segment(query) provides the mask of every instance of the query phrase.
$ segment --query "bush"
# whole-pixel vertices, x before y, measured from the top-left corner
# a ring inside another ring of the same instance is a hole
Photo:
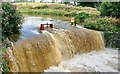
[[[3,71],[1,72],[0,73],[3,74],[7,74],[9,71],[10,70],[8,66],[8,62],[4,59],[6,58],[5,55],[5,54],[8,49],[6,48],[0,48],[0,70],[1,68],[0,72],[1,70]]]
[[[70,4],[70,2],[62,2],[65,4]]]
[[[94,2],[79,2],[79,4],[77,6],[89,7],[94,7]]]
[[[112,33],[104,32],[104,39],[106,47],[115,48],[119,48],[120,50],[120,33],[116,32],[118,33]]]
[[[108,32],[120,32],[120,30],[118,26],[118,23],[116,22],[117,23],[110,21],[111,20],[105,17],[105,18],[98,17],[100,18],[93,19],[91,18],[86,20],[84,24],[82,25],[87,28],[101,31]]]
[[[78,2],[78,5],[77,6],[90,7],[96,8],[99,9],[101,2]]]
[[[88,13],[82,12],[80,13],[75,16],[76,22],[77,23],[84,22],[84,20],[90,16]]]
[[[100,7],[101,16],[107,16],[118,17],[116,18],[120,17],[120,2],[104,2],[106,3],[102,3]]]
[[[12,34],[16,34],[20,33],[20,30],[22,26],[21,27],[22,21],[22,16],[16,11],[15,6],[14,7],[11,3],[5,2],[3,2],[2,5],[2,11],[3,9],[2,18],[2,33],[3,37],[6,37],[4,38],[8,37],[9,38]]]
[[[119,21],[118,19],[105,17],[104,18],[98,17],[100,18],[92,18],[86,19],[84,23],[80,23],[86,28],[87,28],[95,30],[102,31],[104,34],[105,46],[108,47],[113,47],[118,48],[119,44],[118,46],[118,39],[120,38],[118,38],[120,35],[119,36],[120,32],[120,28]]]

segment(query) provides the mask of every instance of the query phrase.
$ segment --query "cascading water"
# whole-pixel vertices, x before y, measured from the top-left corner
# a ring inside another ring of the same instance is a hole
[[[70,30],[58,30],[52,33],[47,32],[50,34],[55,43],[57,47],[61,52],[61,54],[64,56],[61,58],[66,59],[73,57],[75,53],[76,54],[77,53],[88,52],[92,50],[98,50],[103,49],[104,45],[104,43],[102,39],[101,33],[100,33],[96,31],[85,29],[74,29]]]
[[[87,52],[94,50],[97,50],[104,49],[104,43],[100,32],[95,31],[81,28],[82,29],[65,30],[62,29],[50,32],[45,32],[44,34],[37,36],[24,40],[23,40],[19,43],[15,45],[14,45],[13,49],[10,49],[7,53],[8,55],[8,59],[7,59],[9,63],[10,71],[15,72],[41,72],[49,67],[53,65],[57,65],[58,64],[63,60],[65,60],[71,58],[76,54],[80,53]]]
[[[10,60],[9,58],[10,67],[11,71],[16,72],[14,71],[19,72],[35,72],[42,71],[52,65],[58,64],[60,62],[61,58],[60,51],[54,47],[54,42],[52,42],[52,40],[49,40],[52,38],[48,37],[44,36],[46,35],[40,35],[42,36],[38,36],[25,40],[24,40],[20,43],[14,46],[13,50],[8,50],[12,52],[8,53],[9,55]]]

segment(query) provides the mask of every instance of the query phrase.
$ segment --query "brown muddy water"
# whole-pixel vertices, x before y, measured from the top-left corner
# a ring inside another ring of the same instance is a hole
[[[21,34],[17,35],[19,34],[15,35],[12,35],[10,39],[10,40],[14,42],[15,41],[16,42],[17,41],[18,42],[24,39],[28,39],[27,38],[35,36],[39,34],[39,35],[42,33],[39,33],[37,28],[42,24],[44,23],[45,24],[53,23],[55,28],[58,29],[63,28],[64,29],[68,29],[70,25],[69,26],[70,22],[66,20],[68,20],[68,18],[63,18],[63,19],[59,17],[54,17],[50,18],[46,16],[39,17],[33,16],[29,17],[31,16],[26,16],[25,18],[24,16],[24,21],[22,25]]]
[[[43,70],[48,69],[50,66],[57,65],[62,61],[69,59],[74,57],[75,54],[77,54],[89,52],[93,50],[100,51],[98,50],[104,49],[104,44],[102,36],[102,33],[101,33],[97,31],[90,30],[83,28],[74,27],[70,27],[67,21],[64,23],[59,20],[57,23],[59,22],[59,24],[56,24],[55,27],[56,29],[52,31],[45,31],[41,34],[34,29],[38,25],[31,26],[30,22],[32,21],[30,20],[26,22],[30,24],[24,25],[23,23],[23,27],[22,31],[23,33],[21,37],[21,38],[20,42],[16,43],[13,47],[13,48],[8,50],[7,52],[7,56],[8,56],[7,60],[9,63],[10,71],[13,72],[43,72]],[[38,17],[33,19],[37,19],[35,20],[37,21],[41,19]],[[33,22],[39,25],[40,21],[38,22]],[[22,37],[23,37],[25,38],[22,39]],[[32,20],[33,18],[33,17],[31,18]],[[25,31],[27,30],[28,32]],[[24,27],[25,26],[27,27]],[[29,33],[30,32],[32,33]]]

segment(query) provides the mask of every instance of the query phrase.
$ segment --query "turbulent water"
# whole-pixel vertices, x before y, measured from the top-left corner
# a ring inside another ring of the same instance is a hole
[[[55,46],[57,46],[57,50],[58,49],[62,52],[60,53],[64,56],[62,58],[67,60],[67,58],[70,58],[74,56],[74,54],[84,52],[88,52],[92,50],[98,50],[102,49],[104,45],[103,42],[101,35],[101,33],[95,31],[84,29],[75,29],[71,30],[58,30],[52,33],[49,33],[49,36],[50,34],[55,43]]]
[[[114,50],[110,48],[106,48],[103,50],[98,51],[94,51],[87,53],[79,54],[75,55],[75,57],[66,61],[62,61],[58,66],[52,66],[48,69],[43,71],[46,72],[115,72],[117,73],[120,69],[118,66],[119,62],[118,61],[119,57],[118,56],[119,52],[118,54],[118,50]]]
[[[23,40],[19,43],[15,45],[14,45],[13,49],[10,49],[7,53],[9,63],[10,71],[15,72],[43,72],[43,70],[44,70],[50,67],[50,66],[57,65],[62,61],[74,57],[75,54],[86,52],[89,52],[93,50],[99,50],[104,49],[104,43],[102,38],[102,34],[99,32],[91,30],[81,28],[81,29],[64,30],[62,29],[56,30],[49,32],[47,31],[40,35]]]

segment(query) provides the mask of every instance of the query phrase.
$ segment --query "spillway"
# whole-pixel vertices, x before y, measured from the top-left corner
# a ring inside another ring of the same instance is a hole
[[[101,33],[97,31],[85,29],[80,28],[82,29],[77,29],[67,30],[61,29],[50,32],[47,31],[45,32],[41,35],[35,36],[21,41],[21,42],[14,45],[13,48],[8,50],[7,53],[8,58],[6,59],[9,63],[8,66],[10,67],[10,71],[13,72],[43,72],[43,70],[48,69],[50,66],[57,65],[62,61],[72,58],[76,54],[86,53],[91,51],[94,50],[98,51],[102,49],[104,49],[104,42],[102,37],[102,33]]]

